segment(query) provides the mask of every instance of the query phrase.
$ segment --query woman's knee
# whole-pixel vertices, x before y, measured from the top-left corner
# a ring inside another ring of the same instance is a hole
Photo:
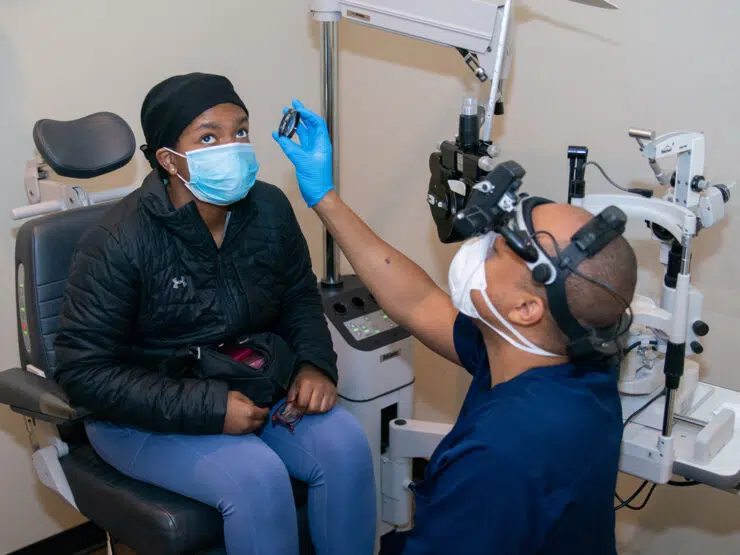
[[[248,508],[247,504],[253,503],[256,508],[270,500],[278,500],[282,504],[293,506],[292,493],[288,473],[279,456],[255,436],[180,436],[154,435],[139,452],[132,467],[132,476],[200,501],[217,508],[226,516],[239,507]]]
[[[280,457],[265,444],[252,445],[239,456],[230,453],[225,460],[216,461],[211,470],[212,474],[207,480],[214,489],[218,500],[217,507],[225,516],[245,504],[253,508],[257,513],[263,512],[266,517],[279,515],[270,513],[288,514],[295,509],[289,474]]]
[[[353,415],[340,405],[336,405],[331,411],[325,414],[319,430],[314,430],[314,436],[319,443],[318,447],[328,455],[338,457],[337,463],[345,462],[353,464],[363,461],[371,463],[371,453],[369,444],[366,434],[359,422]]]
[[[224,469],[235,483],[241,488],[248,490],[260,489],[283,490],[290,488],[290,478],[287,470],[282,460],[270,447],[261,442],[251,445],[240,454],[222,462]]]

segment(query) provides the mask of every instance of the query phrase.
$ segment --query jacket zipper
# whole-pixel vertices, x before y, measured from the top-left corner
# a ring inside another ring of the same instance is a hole
[[[221,299],[226,317],[226,325],[227,329],[236,323],[236,315],[235,303],[236,301],[229,286],[229,281],[226,275],[226,269],[221,252],[217,253],[218,275],[221,288],[224,292]]]

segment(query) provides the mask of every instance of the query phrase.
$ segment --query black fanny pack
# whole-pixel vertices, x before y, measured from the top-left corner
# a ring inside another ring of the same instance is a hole
[[[228,383],[229,389],[239,391],[260,407],[271,407],[285,396],[297,371],[297,358],[287,343],[278,335],[271,333],[259,333],[243,336],[234,342],[215,346],[188,346],[178,350],[160,364],[160,368],[167,376],[218,380]]]

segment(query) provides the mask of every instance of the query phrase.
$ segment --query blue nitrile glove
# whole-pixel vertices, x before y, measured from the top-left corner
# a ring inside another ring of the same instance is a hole
[[[309,110],[298,100],[293,100],[292,106],[300,115],[300,122],[297,128],[297,133],[300,145],[283,136],[278,136],[278,132],[273,132],[273,137],[296,168],[296,175],[301,194],[309,207],[314,207],[333,187],[333,170],[332,147],[326,122],[320,116]]]

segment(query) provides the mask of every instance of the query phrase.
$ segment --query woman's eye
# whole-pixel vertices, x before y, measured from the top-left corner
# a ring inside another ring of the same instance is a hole
[[[215,136],[210,134],[201,138],[201,142],[204,144],[210,144],[214,142],[215,140]]]
[[[249,134],[247,130],[245,129],[241,129],[237,132],[236,137],[237,138],[248,138]]]

